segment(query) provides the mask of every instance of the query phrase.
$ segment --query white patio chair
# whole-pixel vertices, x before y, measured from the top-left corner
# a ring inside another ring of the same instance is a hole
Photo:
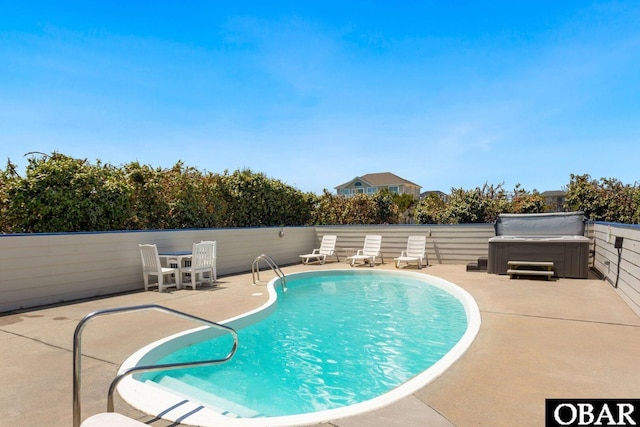
[[[408,237],[406,250],[402,251],[401,255],[395,259],[396,263],[396,268],[400,268],[400,263],[405,261],[408,265],[411,262],[416,262],[420,270],[423,265],[428,265],[425,249],[426,241],[426,236],[415,235]]]
[[[339,262],[340,261],[339,257],[335,248],[337,237],[336,235],[324,235],[320,244],[320,248],[313,249],[312,253],[309,254],[299,255],[303,264],[307,264],[313,259],[317,260],[321,264],[325,264],[327,256],[335,256]]]
[[[217,282],[217,242],[215,241],[201,241],[201,243],[208,243],[212,245],[213,247],[213,264],[212,262],[213,268],[213,282]]]
[[[149,284],[149,276],[157,276],[157,281],[158,291],[162,292],[164,287],[175,286],[179,288],[180,286],[180,272],[179,268],[167,267],[162,267],[157,248],[155,244],[140,244],[139,247],[141,256],[145,291],[148,290]],[[173,276],[175,279],[175,283],[164,282],[165,275],[169,277]]]
[[[355,265],[356,261],[361,260],[364,262],[368,262],[370,267],[374,267],[375,265],[376,257],[380,256],[383,264],[384,260],[381,248],[382,235],[366,235],[363,247],[363,249],[357,251],[357,253],[347,258],[348,262],[350,259],[352,268]]]
[[[215,273],[215,242],[209,241],[198,243],[194,243],[193,246],[190,265],[181,268],[181,274],[189,274],[192,288],[196,289],[197,284],[207,283],[211,284],[216,280]],[[208,273],[208,277],[205,277],[205,273]]]

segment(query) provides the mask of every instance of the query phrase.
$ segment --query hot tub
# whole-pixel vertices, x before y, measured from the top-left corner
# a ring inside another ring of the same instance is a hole
[[[590,241],[587,237],[581,236],[497,236],[489,239],[488,273],[499,274],[507,274],[507,261],[552,261],[554,265],[554,276],[564,278],[587,278],[588,272],[588,261]]]
[[[530,214],[500,214],[495,224],[496,236],[489,240],[487,272],[495,274],[507,274],[509,261],[553,262],[554,276],[564,278],[587,278],[590,241],[584,234],[584,214],[580,212],[568,213]]]

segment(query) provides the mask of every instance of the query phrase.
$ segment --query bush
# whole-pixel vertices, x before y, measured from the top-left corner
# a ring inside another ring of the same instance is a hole
[[[401,222],[412,206],[413,198],[382,191],[372,195],[358,194],[348,198],[332,194],[325,190],[321,196],[302,192],[279,181],[248,169],[224,174],[204,173],[178,162],[170,169],[155,168],[135,162],[119,167],[101,163],[91,164],[85,159],[77,159],[55,152],[50,155],[40,154],[29,159],[24,178],[20,177],[10,160],[5,170],[0,172],[0,233],[18,233],[96,231],[135,229],[160,229],[350,224],[393,224]],[[485,184],[470,191],[454,187],[447,203],[434,194],[419,202],[413,212],[414,221],[419,224],[449,224],[494,222],[499,213],[535,213],[545,211],[544,199],[537,192],[529,193],[518,185],[509,195],[501,185]],[[592,220],[631,223],[640,223],[640,189],[610,178],[593,181],[589,175],[572,175],[566,198],[565,209],[583,211]]]
[[[57,153],[29,158],[25,179],[19,176],[10,162],[0,176],[0,231],[7,233],[97,231],[135,229],[164,229],[304,225],[313,223],[316,197],[250,170],[238,171],[231,174],[203,174],[194,168],[186,167],[180,162],[169,169],[154,168],[134,162],[118,168],[98,162],[92,166],[87,160],[77,159]]]
[[[420,201],[414,212],[414,222],[418,224],[439,224],[446,223],[448,218],[447,213],[447,205],[444,200],[434,193],[432,193]]]
[[[268,226],[305,225],[311,223],[314,198],[298,190],[279,181],[270,179],[261,173],[254,173],[247,169],[229,174],[225,171],[218,181],[218,192],[223,197],[228,218],[225,225],[235,227]]]
[[[640,220],[640,189],[637,184],[627,186],[618,180],[611,178],[602,178],[598,181],[591,179],[590,175],[577,175],[571,174],[571,180],[567,190],[565,201],[565,208],[570,210],[583,211],[590,220],[638,224]]]
[[[347,197],[331,194],[325,189],[322,196],[318,200],[316,204],[316,224],[321,225],[392,224],[398,223],[400,219],[399,209],[394,202],[391,194],[387,192],[379,192],[373,195],[357,194],[351,197]]]
[[[85,160],[76,159],[54,152],[51,156],[46,155],[29,159],[25,179],[21,179],[9,164],[2,176],[4,192],[3,203],[4,231],[13,232],[23,232],[98,231],[124,228],[129,214],[129,190],[124,182],[121,171],[109,165],[96,164],[92,165]]]
[[[477,187],[473,190],[465,190],[461,188],[453,188],[447,204],[434,193],[422,200],[416,209],[414,216],[415,222],[421,224],[452,224],[475,223],[487,223],[494,222],[500,213],[536,213],[545,211],[544,198],[537,193],[529,193],[517,185],[511,196],[503,189],[502,184],[496,186],[485,183],[483,187]]]

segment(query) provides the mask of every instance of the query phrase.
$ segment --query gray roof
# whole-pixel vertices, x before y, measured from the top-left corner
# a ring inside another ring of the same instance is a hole
[[[372,186],[387,185],[401,185],[406,184],[415,186],[420,187],[419,185],[398,176],[392,173],[388,172],[381,173],[374,173],[368,174],[361,176],[357,176],[349,181],[333,188],[340,188],[345,187],[349,185],[353,182],[357,180],[363,181],[368,184]]]

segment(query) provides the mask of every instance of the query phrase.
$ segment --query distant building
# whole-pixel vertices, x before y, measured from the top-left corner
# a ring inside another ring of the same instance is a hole
[[[545,203],[551,211],[556,212],[561,212],[565,210],[564,205],[566,197],[566,192],[559,190],[552,191],[546,191],[541,193],[541,196],[545,199]]]
[[[381,190],[385,189],[394,194],[409,194],[418,199],[420,195],[421,186],[389,172],[375,173],[357,176],[351,180],[335,187],[337,195],[342,195],[346,197],[350,197],[356,194],[367,194],[372,195]]]
[[[449,195],[446,194],[441,191],[436,190],[432,190],[430,191],[426,191],[421,193],[420,195],[420,199],[423,199],[427,197],[432,194],[434,194],[440,198],[443,202],[448,203],[449,201]]]

